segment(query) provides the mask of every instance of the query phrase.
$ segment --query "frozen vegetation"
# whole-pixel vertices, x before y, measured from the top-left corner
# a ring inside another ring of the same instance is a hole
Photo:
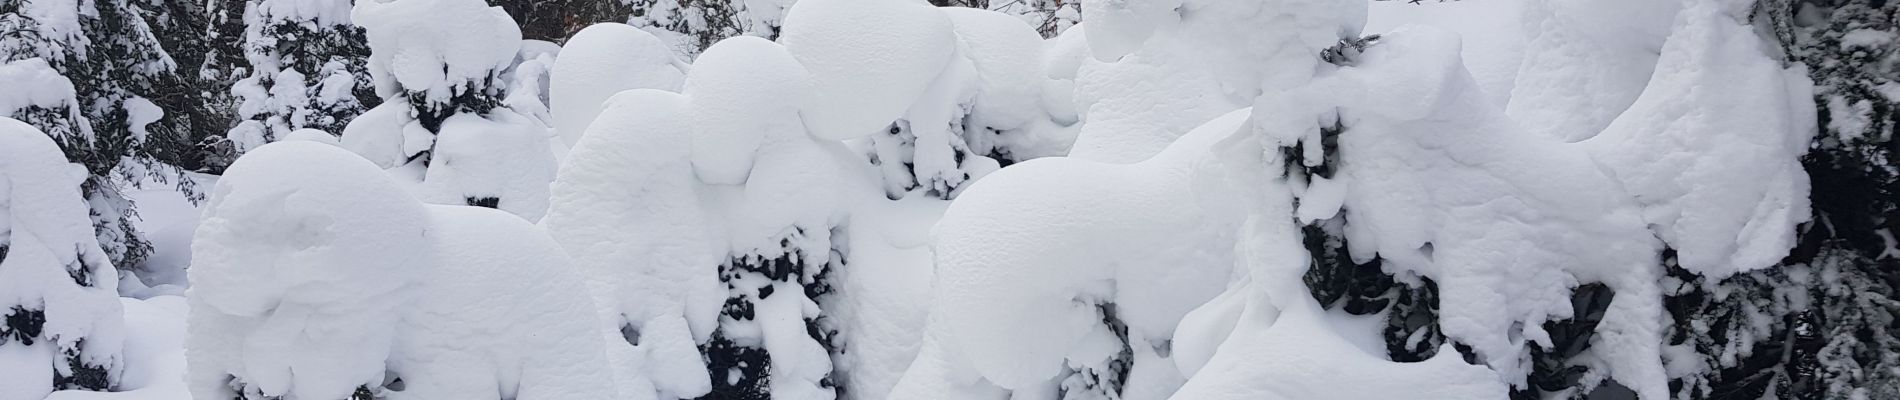
[[[0,400],[80,399],[401,400],[631,400],[1878,399],[1900,398],[1900,157],[1893,130],[1900,117],[1900,3],[1872,0],[303,0],[0,0]]]

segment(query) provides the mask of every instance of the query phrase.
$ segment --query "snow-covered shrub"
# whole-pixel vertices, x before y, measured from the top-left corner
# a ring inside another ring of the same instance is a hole
[[[189,296],[192,308],[188,345],[192,393],[201,398],[386,398],[451,399],[475,398],[612,399],[618,388],[602,350],[612,330],[600,322],[588,287],[557,244],[533,225],[503,212],[457,206],[423,205],[377,167],[335,146],[304,141],[288,141],[261,147],[235,163],[217,187],[196,235]]]
[[[431,203],[470,205],[501,209],[534,221],[546,211],[547,183],[552,180],[555,161],[549,142],[554,132],[534,118],[517,113],[504,104],[506,86],[502,73],[513,64],[522,43],[518,27],[503,11],[473,0],[362,1],[352,10],[351,18],[366,29],[372,54],[367,65],[384,103],[352,121],[343,132],[341,144],[385,168],[410,167],[423,169],[422,199]]]
[[[83,166],[68,162],[47,134],[21,121],[0,116],[0,371],[0,400],[39,400],[54,390],[72,389],[102,391],[116,388],[123,373],[122,349],[125,334],[117,290],[118,275],[95,237],[80,188],[89,175]]]

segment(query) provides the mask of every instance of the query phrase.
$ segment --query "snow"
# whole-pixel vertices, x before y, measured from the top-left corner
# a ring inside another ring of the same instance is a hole
[[[429,206],[431,247],[423,252],[438,257],[405,309],[389,361],[390,370],[404,381],[404,387],[388,396],[393,399],[452,399],[485,398],[547,399],[616,399],[616,387],[603,352],[605,341],[585,279],[552,239],[539,229],[510,214],[482,208],[457,206]]]
[[[984,128],[1001,131],[1017,128],[1034,118],[1042,117],[1041,92],[1045,75],[1042,67],[1044,43],[1039,34],[1017,17],[988,10],[948,7],[941,11],[952,20],[960,45],[960,54],[971,59],[980,81],[974,102],[974,109],[970,110],[972,130]]]
[[[206,206],[193,245],[187,354],[193,398],[234,398],[232,376],[242,380],[246,392],[305,398],[342,398],[361,385],[381,385],[405,306],[413,300],[430,264],[429,213],[378,167],[337,147],[301,141],[267,144],[242,157],[227,170]]]
[[[1656,65],[1664,38],[1670,34],[1671,21],[1682,1],[1619,0],[1607,2],[1568,0],[1536,0],[1523,2],[1523,22],[1530,35],[1510,98],[1507,114],[1531,131],[1572,142],[1586,139],[1602,131],[1642,93]]]
[[[527,399],[614,398],[619,388],[602,350],[609,326],[600,323],[587,282],[554,240],[529,222],[504,212],[461,206],[424,206],[376,167],[334,146],[293,140],[267,145],[240,159],[225,175],[206,210],[198,232],[192,270],[189,364],[194,397],[233,397],[234,386],[252,395],[340,398],[362,386],[377,388],[398,378],[405,384],[382,393],[395,399],[429,399],[495,396]]]
[[[1366,15],[1367,2],[1298,0],[1185,2],[1174,11],[1158,12],[1120,0],[1100,0],[1101,13],[1117,13],[1117,20],[1085,22],[1088,47],[1096,56],[1080,65],[1075,82],[1075,105],[1084,124],[1069,155],[1082,158],[1128,164],[1148,158],[1191,129],[1222,114],[1250,105],[1257,96],[1302,84],[1321,69],[1318,54],[1344,36],[1357,36]],[[1145,37],[1139,49],[1106,61],[1100,59],[1132,48],[1096,48],[1103,46],[1131,46],[1133,41]],[[1159,21],[1135,21],[1137,15],[1163,19]]]
[[[369,69],[377,84],[378,93],[387,98],[401,91],[413,92],[432,103],[445,103],[452,96],[483,86],[482,81],[499,78],[496,74],[507,68],[515,57],[521,41],[520,31],[512,19],[498,7],[489,7],[483,2],[467,0],[371,0],[357,3],[351,13],[352,22],[366,29],[370,46],[374,49],[369,60]]]
[[[1144,1],[1113,0],[1086,1],[1086,6],[1082,8],[1082,19],[1097,27],[1086,32],[1092,54],[1098,61],[1111,62],[1136,51],[1163,25],[1179,23],[1177,9],[1183,6],[1183,0]]]
[[[1542,135],[1528,135],[1494,109],[1460,65],[1457,39],[1448,32],[1420,27],[1392,32],[1365,53],[1359,66],[1341,70],[1338,86],[1315,85],[1307,95],[1323,99],[1328,92],[1348,107],[1339,112],[1350,132],[1339,137],[1339,153],[1347,155],[1340,170],[1352,186],[1343,205],[1350,214],[1346,230],[1355,260],[1383,259],[1387,271],[1411,272],[1434,279],[1440,291],[1440,326],[1445,334],[1473,347],[1480,359],[1506,377],[1519,377],[1528,372],[1523,356],[1529,343],[1550,344],[1540,325],[1545,319],[1571,317],[1570,287],[1600,281],[1617,291],[1616,302],[1598,330],[1612,337],[1624,334],[1649,337],[1627,346],[1598,349],[1631,355],[1609,354],[1617,381],[1651,394],[1664,389],[1656,347],[1660,342],[1657,249],[1619,183],[1601,171],[1582,149]]]
[[[543,225],[591,279],[609,287],[602,302],[640,336],[638,348],[649,358],[648,376],[662,398],[684,398],[702,395],[711,389],[707,372],[695,346],[710,339],[726,292],[716,279],[717,251],[709,241],[708,217],[699,202],[689,156],[691,131],[686,119],[687,104],[678,94],[650,89],[625,91],[606,102],[603,117],[594,123],[566,159],[552,188],[551,206]]]
[[[914,365],[949,363],[948,371],[927,375],[914,368],[897,386],[892,398],[936,398],[935,391],[965,376],[977,376],[1004,390],[1030,390],[1056,377],[1066,362],[1095,362],[1068,356],[1079,339],[1107,330],[1095,310],[1095,303],[1114,303],[1127,327],[1129,345],[1149,351],[1170,339],[1181,317],[1223,289],[1232,269],[1235,221],[1223,216],[1223,196],[1200,196],[1206,190],[1220,186],[1219,174],[1204,170],[1202,159],[1220,140],[1239,131],[1249,114],[1239,111],[1212,122],[1148,161],[1124,165],[1065,158],[1039,159],[1001,170],[974,185],[950,205],[933,233],[937,275],[924,351]]]
[[[6,86],[8,90],[0,91],[0,116],[13,116],[20,110],[34,106],[54,108],[74,102],[75,91],[71,82],[41,58],[29,58],[0,64],[0,86]]]
[[[1406,1],[1372,1],[1370,5],[1365,32],[1372,34],[1390,31],[1407,24],[1422,24],[1457,33],[1463,41],[1462,54],[1465,64],[1479,87],[1493,102],[1501,107],[1508,104],[1526,49],[1527,37],[1537,36],[1522,20],[1527,12],[1524,0],[1460,0],[1457,1],[1414,4]]]
[[[804,127],[799,118],[799,112],[812,90],[809,74],[783,47],[765,39],[749,36],[738,36],[715,43],[700,55],[686,79],[683,92],[688,106],[686,112],[693,130],[691,138],[691,157],[694,170],[701,181],[714,184],[745,184],[763,145],[774,138],[790,138],[809,142],[803,135]]]
[[[875,133],[901,117],[949,62],[957,43],[951,20],[934,7],[906,1],[805,0],[798,2],[787,12],[779,41],[811,74],[815,93],[802,111],[809,133],[818,139],[839,140],[861,137]]]
[[[1045,41],[1022,16],[913,1],[751,0],[736,8],[748,34],[715,43],[689,65],[671,47],[687,39],[620,24],[592,25],[562,45],[524,40],[500,9],[469,0],[287,1],[260,2],[272,18],[368,26],[382,105],[351,121],[340,137],[250,120],[230,132],[235,141],[261,144],[220,178],[187,176],[216,188],[202,215],[172,190],[128,190],[156,252],[132,273],[111,280],[107,263],[89,262],[99,286],[39,284],[72,280],[49,266],[102,257],[76,191],[87,173],[64,160],[43,132],[0,118],[1,305],[46,303],[49,331],[90,333],[84,357],[111,365],[117,392],[51,391],[61,349],[0,344],[1,399],[344,398],[363,385],[385,399],[678,399],[754,392],[781,399],[1088,399],[1110,389],[1120,399],[1498,399],[1531,386],[1532,352],[1562,337],[1544,324],[1574,317],[1573,290],[1600,283],[1615,293],[1583,352],[1562,362],[1587,369],[1573,394],[1612,380],[1645,398],[1667,398],[1671,377],[1706,372],[1688,345],[1666,346],[1662,251],[1673,249],[1681,267],[1715,281],[1780,263],[1811,213],[1801,158],[1817,124],[1806,70],[1782,67],[1780,52],[1754,28],[1748,0],[1467,0],[1435,4],[1310,0],[1092,0],[1057,17],[1086,20]],[[1402,285],[1435,285],[1437,328],[1449,341],[1424,362],[1390,362],[1381,331],[1388,316],[1321,309],[1302,277],[1313,262],[1300,228],[1316,224],[1345,239],[1354,262],[1376,261]],[[29,107],[73,107],[73,85],[40,59],[0,64],[0,116]],[[716,343],[770,356],[762,388],[738,388],[737,368],[709,368]],[[136,138],[164,113],[152,101],[132,97],[124,104]],[[1382,35],[1363,51],[1322,62],[1320,52],[1362,33]],[[1842,46],[1875,48],[1895,39],[1874,29],[1845,35]],[[345,97],[349,74],[329,74],[322,92]],[[259,98],[305,96],[290,84]],[[274,79],[301,82],[306,71],[283,71]],[[452,112],[418,117],[417,107],[446,107]],[[470,94],[501,107],[449,100]],[[466,206],[492,199],[499,211]]]
[[[498,109],[484,116],[466,113],[454,115],[443,121],[421,189],[421,198],[434,204],[467,205],[486,198],[497,199],[496,208],[515,214],[530,221],[538,221],[545,213],[548,206],[548,185],[554,178],[557,163],[549,149],[550,131],[529,119],[506,109]]]
[[[434,135],[416,122],[409,109],[402,104],[386,103],[370,109],[350,121],[345,127],[338,140],[341,146],[383,168],[393,168],[407,163],[415,156],[427,150],[433,145]]]
[[[336,0],[289,0],[287,1],[268,1],[262,2],[256,7],[261,7],[261,14],[269,17],[274,21],[312,21],[321,25],[350,25],[351,2]]]
[[[122,105],[127,114],[128,128],[131,132],[131,144],[136,145],[145,143],[149,134],[146,126],[159,120],[164,116],[164,111],[147,99],[139,97],[134,97],[125,101]]]
[[[1602,166],[1615,175],[1644,208],[1643,217],[1661,239],[1678,251],[1678,261],[1684,268],[1715,280],[1776,264],[1794,246],[1796,226],[1809,220],[1808,180],[1800,162],[1815,128],[1811,90],[1805,69],[1785,69],[1753,33],[1746,11],[1734,11],[1732,1],[1690,1],[1678,16],[1677,27],[1669,37],[1648,88],[1602,134],[1585,143]]]
[[[640,88],[678,91],[686,75],[670,48],[650,33],[628,25],[608,23],[592,25],[578,32],[563,45],[560,56],[553,64],[549,89],[550,105],[556,128],[567,146],[575,145],[589,124],[600,114],[606,100],[621,91]]]
[[[850,374],[843,391],[861,399],[885,399],[919,353],[932,292],[933,256],[929,243],[930,229],[940,217],[950,202],[913,193],[895,201],[872,201],[853,209],[853,221],[846,234],[850,267],[836,278],[842,282],[837,316],[847,328],[842,330],[849,350],[839,358]]]
[[[187,400],[192,398],[186,387],[185,354],[187,303],[184,297],[176,295],[162,295],[145,299],[119,298],[124,310],[124,322],[127,332],[125,346],[126,374],[115,392],[98,392],[73,390],[57,391],[46,397],[47,400]]]
[[[9,331],[0,336],[0,370],[14,372],[0,378],[0,399],[28,400],[41,398],[54,389],[55,377],[72,377],[80,365],[103,370],[106,385],[118,384],[123,375],[124,360],[121,352],[126,334],[117,297],[115,270],[96,240],[80,185],[89,175],[83,166],[67,162],[59,148],[44,132],[15,119],[0,117],[0,246],[7,249],[0,261],[0,311],[8,314],[0,329]],[[35,332],[17,322],[31,319],[26,312],[41,312],[43,319]]]
[[[1366,353],[1344,340],[1339,332],[1329,331],[1317,305],[1309,302],[1274,315],[1256,311],[1242,313],[1233,331],[1237,336],[1223,342],[1219,351],[1209,363],[1208,373],[1198,375],[1170,398],[1179,399],[1233,400],[1248,399],[1497,399],[1506,398],[1506,388],[1485,368],[1464,363],[1448,345],[1437,356],[1419,363],[1392,363],[1377,355]]]

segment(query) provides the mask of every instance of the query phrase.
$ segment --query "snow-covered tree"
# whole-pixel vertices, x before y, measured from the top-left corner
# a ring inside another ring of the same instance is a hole
[[[367,65],[383,103],[348,123],[343,132],[341,144],[387,169],[408,166],[422,170],[425,202],[495,207],[537,221],[547,209],[547,183],[552,180],[555,167],[550,141],[553,131],[540,120],[507,108],[505,70],[516,61],[522,42],[519,29],[503,11],[474,0],[404,0],[396,1],[366,1],[355,5],[350,19],[366,29],[372,53]]]
[[[987,7],[980,7],[1018,16],[1035,27],[1036,31],[1046,38],[1054,38],[1071,27],[1081,22],[1080,5],[1084,2],[1080,0],[990,0]],[[976,7],[977,1],[969,1],[971,7]]]
[[[1789,62],[1805,65],[1812,80],[1818,132],[1802,162],[1811,181],[1812,221],[1801,228],[1796,249],[1775,268],[1715,281],[1683,273],[1671,274],[1679,288],[1671,296],[1670,311],[1676,322],[1669,344],[1695,349],[1708,369],[1678,378],[1676,398],[1771,398],[1794,399],[1876,398],[1900,396],[1895,354],[1900,348],[1893,325],[1900,316],[1900,295],[1894,288],[1895,254],[1891,238],[1900,213],[1895,194],[1900,192],[1893,146],[1894,97],[1878,89],[1895,82],[1895,34],[1900,31],[1890,17],[1897,7],[1889,2],[1768,0],[1754,7],[1755,21],[1774,33]]]
[[[742,35],[757,36],[773,40],[779,36],[785,13],[796,0],[748,1],[708,0],[604,0],[609,1],[622,1],[629,8],[628,24],[647,29],[667,40],[678,52],[689,57],[697,54],[722,39]]]
[[[237,121],[223,136],[235,156],[266,143],[279,140],[296,129],[313,129],[340,134],[346,123],[380,101],[375,95],[365,68],[370,51],[361,28],[351,24],[349,17],[351,1],[267,0],[244,2],[242,49],[246,63],[240,70],[245,74],[230,85],[230,98],[234,99]]]
[[[44,398],[50,391],[70,389],[104,391],[116,388],[123,373],[122,349],[125,334],[117,290],[117,274],[95,236],[80,187],[89,175],[82,166],[69,162],[47,134],[19,120],[0,117],[0,368],[8,372],[0,378],[0,399],[27,400]],[[0,68],[0,82],[20,85],[8,87],[33,90],[36,83],[9,80],[9,72]]]
[[[0,40],[0,62],[39,58],[71,83],[74,109],[53,112],[66,115],[13,115],[37,125],[58,143],[70,161],[82,163],[92,174],[83,189],[92,206],[95,231],[113,264],[124,270],[135,266],[151,252],[150,245],[131,223],[137,214],[122,194],[123,188],[151,178],[172,184],[189,195],[196,196],[194,181],[176,176],[177,168],[159,163],[159,159],[190,152],[183,138],[191,129],[184,116],[170,116],[151,99],[167,94],[157,92],[177,87],[172,74],[177,67],[145,21],[143,3],[121,0],[82,3],[52,0],[15,0],[0,9],[0,29],[9,33]]]

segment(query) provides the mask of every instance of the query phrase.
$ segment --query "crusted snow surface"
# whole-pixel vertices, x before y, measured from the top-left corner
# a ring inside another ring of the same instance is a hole
[[[686,79],[684,92],[689,107],[686,111],[693,129],[691,140],[692,164],[700,180],[711,184],[740,184],[745,182],[768,137],[797,137],[805,130],[798,113],[812,91],[809,74],[782,46],[759,37],[739,36],[717,42],[698,57]]]
[[[37,400],[53,390],[56,375],[73,376],[77,373],[67,359],[104,369],[106,384],[116,384],[123,375],[122,350],[125,334],[116,285],[118,281],[115,270],[97,241],[80,186],[89,175],[83,166],[67,162],[59,147],[46,134],[21,121],[0,116],[0,248],[7,249],[0,257],[0,312],[8,317],[0,328],[10,330],[0,341],[0,369],[9,372],[0,377],[0,400]],[[11,331],[16,321],[29,319],[25,312],[40,312],[43,316],[38,332]]]
[[[861,137],[878,132],[905,113],[950,61],[957,41],[951,21],[940,11],[927,5],[908,1],[804,0],[793,5],[786,15],[779,42],[811,73],[815,93],[803,111],[806,126],[814,137],[837,140]]]
[[[603,110],[605,101],[621,91],[641,88],[679,91],[685,74],[673,51],[651,33],[624,24],[606,23],[590,26],[577,33],[564,44],[552,67],[549,100],[556,127],[567,147],[575,145],[586,128]]]
[[[1530,36],[1511,93],[1507,113],[1531,132],[1574,142],[1596,135],[1627,109],[1644,89],[1657,62],[1664,38],[1670,34],[1672,18],[1683,1],[1622,0],[1606,1],[1569,0],[1530,0],[1522,2],[1525,33]]]
[[[463,0],[372,0],[357,3],[351,13],[353,22],[364,28],[373,51],[367,65],[377,85],[378,93],[386,98],[396,94],[398,90],[418,93],[431,103],[445,103],[452,96],[479,87],[486,87],[485,80],[501,81],[499,73],[507,68],[515,58],[521,42],[521,34],[513,19],[498,7],[489,7],[484,2]]]
[[[1770,266],[1782,259],[1794,245],[1796,225],[1808,220],[1808,177],[1799,163],[1816,126],[1805,69],[1784,69],[1751,28],[1747,3],[1727,0],[1691,0],[1680,13],[1648,87],[1639,98],[1600,135],[1585,143],[1597,159],[1644,207],[1643,218],[1668,245],[1678,251],[1678,262],[1686,269],[1715,279]]]
[[[1320,50],[1336,44],[1341,35],[1356,35],[1366,16],[1366,2],[1301,0],[1243,1],[1186,1],[1177,9],[1159,13],[1145,8],[1146,1],[1096,0],[1084,5],[1085,13],[1122,9],[1129,14],[1105,20],[1086,19],[1088,46],[1095,57],[1082,63],[1075,81],[1075,103],[1084,124],[1070,154],[1076,157],[1120,163],[1136,162],[1148,158],[1191,129],[1222,114],[1250,105],[1255,96],[1306,83],[1318,68]],[[1142,46],[1126,53],[1130,42],[1145,37]],[[1163,19],[1158,23],[1134,16]]]
[[[1133,164],[1112,164],[1069,158],[1038,159],[1005,169],[980,181],[953,202],[934,231],[937,269],[932,313],[922,354],[894,391],[892,398],[958,398],[944,389],[955,386],[977,391],[1000,389],[1054,393],[1053,380],[1070,363],[1085,365],[1104,362],[1108,355],[1087,344],[1116,340],[1096,310],[1096,304],[1113,303],[1128,331],[1128,344],[1139,353],[1154,353],[1168,341],[1182,316],[1220,291],[1232,271],[1235,221],[1227,217],[1237,207],[1218,196],[1196,196],[1211,188],[1225,186],[1218,175],[1203,169],[1202,157],[1223,138],[1239,131],[1248,114],[1232,113],[1189,135],[1153,159]],[[1163,356],[1155,362],[1136,363],[1134,373],[1127,387],[1134,391],[1171,392],[1180,378]]]
[[[602,300],[617,322],[638,333],[638,350],[647,367],[643,379],[650,380],[660,398],[691,398],[711,390],[706,369],[695,346],[706,342],[714,331],[725,293],[716,276],[719,250],[711,245],[707,211],[701,206],[689,157],[691,128],[686,119],[686,102],[676,93],[645,89],[624,92],[607,101],[601,118],[594,122],[564,162],[558,179],[553,183],[551,206],[543,225],[593,280],[608,286]]]
[[[308,398],[344,398],[361,385],[380,386],[405,307],[411,303],[430,263],[427,211],[374,165],[336,147],[302,140],[267,144],[241,158],[225,173],[207,204],[193,244],[188,349],[191,390],[196,398],[232,398],[241,393]]]

